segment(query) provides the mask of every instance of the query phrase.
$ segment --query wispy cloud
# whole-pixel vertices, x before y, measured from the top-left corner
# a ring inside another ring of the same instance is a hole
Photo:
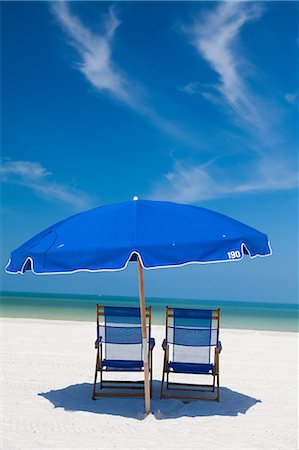
[[[5,161],[0,168],[0,178],[2,183],[15,183],[26,187],[32,190],[37,194],[42,196],[50,200],[58,201],[68,205],[77,210],[85,209],[92,206],[92,202],[89,195],[74,187],[61,183],[59,183],[52,179],[52,174],[38,162],[26,161]]]
[[[284,98],[285,100],[292,105],[293,105],[297,102],[298,94],[296,93],[289,93],[284,96]]]
[[[217,86],[204,84],[199,82],[191,82],[184,86],[180,89],[181,91],[191,95],[199,95],[201,96],[212,103],[217,104],[223,105],[223,101],[219,98],[219,95],[217,91]]]
[[[51,9],[57,20],[62,27],[69,38],[69,42],[72,47],[76,49],[79,57],[79,61],[76,67],[96,91],[103,93],[126,105],[139,114],[144,117],[155,127],[167,134],[193,145],[199,142],[190,138],[190,134],[186,131],[178,124],[161,116],[148,102],[148,93],[146,87],[133,78],[115,63],[112,55],[113,51],[113,41],[117,29],[121,23],[119,19],[114,6],[110,7],[108,12],[102,19],[101,32],[94,32],[84,25],[81,20],[72,13],[69,6],[69,2],[59,1],[51,2]]]
[[[79,56],[78,69],[86,78],[97,91],[102,91],[112,96],[120,101],[137,108],[137,98],[133,91],[133,86],[127,75],[122,71],[116,65],[112,60],[112,43],[115,33],[121,22],[119,20],[113,7],[110,8],[103,21],[101,33],[92,32],[71,12],[67,3],[62,1],[51,2],[51,7],[54,14],[57,19],[70,39],[70,43],[77,51]]]
[[[222,170],[215,160],[203,164],[191,165],[183,161],[175,161],[171,170],[157,183],[149,194],[149,198],[156,199],[174,201],[184,203],[192,203],[239,194],[252,194],[256,193],[292,189],[298,187],[298,174],[293,169],[291,161],[276,159],[272,157],[265,157],[254,162],[244,170],[245,172],[238,173],[232,168],[229,170]]]
[[[198,82],[190,82],[182,88],[180,90],[188,94],[201,94],[202,92],[202,84]]]
[[[198,82],[188,83],[182,90],[189,95],[200,95],[209,101],[221,107],[226,115],[230,110],[229,116],[246,134],[246,141],[242,149],[247,151],[248,158],[235,160],[232,156],[229,161],[218,158],[203,164],[186,162],[181,160],[174,161],[171,169],[155,185],[148,197],[168,199],[184,202],[195,202],[237,194],[247,194],[292,189],[298,187],[298,174],[294,149],[284,143],[281,129],[277,135],[274,125],[275,119],[273,109],[278,109],[272,99],[270,108],[266,100],[256,93],[249,82],[249,74],[255,73],[253,65],[246,61],[238,38],[244,25],[261,17],[263,10],[262,4],[247,2],[221,2],[213,8],[197,17],[192,26],[184,27],[183,30],[197,50],[200,56],[206,60],[218,77],[218,82],[209,85]],[[290,103],[296,102],[296,95],[290,93],[284,97]]]
[[[253,126],[259,129],[263,129],[265,125],[262,112],[263,106],[259,99],[250,89],[246,81],[245,73],[249,66],[238,47],[238,38],[241,30],[245,24],[257,19],[262,15],[263,9],[260,4],[256,3],[240,2],[221,2],[216,8],[197,19],[192,26],[185,28],[185,32],[190,36],[191,42],[195,47],[203,58],[208,62],[219,77],[219,82],[211,87],[219,92],[226,102],[236,114],[236,118],[244,122],[242,124]]]

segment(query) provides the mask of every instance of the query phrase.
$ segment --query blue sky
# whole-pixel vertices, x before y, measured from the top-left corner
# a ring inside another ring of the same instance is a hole
[[[2,186],[2,232],[1,285],[4,290],[138,295],[134,263],[124,272],[59,276],[7,275],[4,270],[10,251],[44,228],[72,214],[97,206],[131,199],[135,194],[141,198],[167,200],[203,206],[231,216],[269,234],[274,253],[271,257],[235,263],[147,271],[145,275],[146,293],[150,296],[257,301],[296,302],[298,294],[298,126],[298,2],[24,2],[1,2],[2,40],[2,164],[0,170]]]

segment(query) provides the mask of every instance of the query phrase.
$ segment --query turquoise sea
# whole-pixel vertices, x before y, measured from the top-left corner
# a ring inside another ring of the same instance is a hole
[[[221,309],[221,327],[226,328],[251,329],[283,331],[298,331],[299,306],[294,304],[261,303],[225,301],[189,300],[157,298],[146,298],[146,306],[152,306],[153,324],[164,324],[165,306],[192,308]],[[97,303],[101,305],[138,306],[139,302],[138,298],[88,295],[50,294],[2,292],[1,296],[0,313],[2,317],[34,318],[64,320],[95,321],[95,307]]]

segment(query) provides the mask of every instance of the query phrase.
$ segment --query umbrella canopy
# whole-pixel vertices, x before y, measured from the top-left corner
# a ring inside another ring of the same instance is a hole
[[[267,235],[224,215],[203,208],[167,202],[136,200],[97,208],[70,217],[48,228],[31,239],[11,253],[11,258],[5,270],[10,273],[23,273],[29,269],[38,274],[51,273],[70,273],[80,271],[104,271],[125,269],[129,261],[136,260],[139,255],[143,268],[151,268],[177,266],[192,263],[206,263],[241,260],[245,253],[251,257],[271,255],[271,250]]]

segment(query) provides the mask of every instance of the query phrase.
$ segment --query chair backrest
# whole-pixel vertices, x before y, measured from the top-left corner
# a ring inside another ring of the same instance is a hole
[[[220,310],[208,310],[192,309],[170,308],[166,307],[166,339],[167,343],[172,349],[172,361],[186,363],[210,364],[214,358],[214,352],[211,352],[211,348],[217,346],[219,341]]]
[[[142,360],[142,333],[140,312],[140,308],[130,307],[115,307],[101,306],[97,305],[97,338],[101,338],[101,341],[104,345],[104,358],[108,360],[127,360],[138,361]],[[146,311],[147,337],[149,342],[151,330],[151,306]]]

